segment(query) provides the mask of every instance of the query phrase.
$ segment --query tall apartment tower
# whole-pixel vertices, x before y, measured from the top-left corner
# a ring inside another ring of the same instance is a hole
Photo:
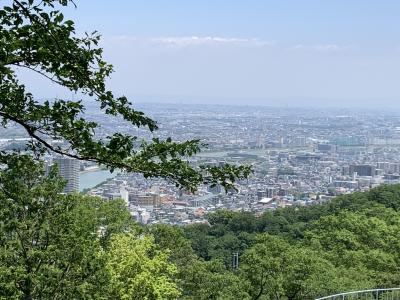
[[[349,167],[349,171],[350,175],[354,175],[352,174],[357,173],[358,176],[375,176],[376,171],[376,167],[373,165],[368,165],[365,164],[361,165],[350,165]]]
[[[64,192],[67,193],[78,192],[79,190],[79,169],[80,165],[78,160],[73,159],[69,158],[59,157],[53,159],[53,163],[58,165],[59,174],[63,179],[67,180],[67,183],[64,189]]]

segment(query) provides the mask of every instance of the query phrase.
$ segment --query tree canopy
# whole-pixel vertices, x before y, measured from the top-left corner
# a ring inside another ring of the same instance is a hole
[[[33,161],[29,156],[11,155],[1,157],[0,162],[8,166],[0,172],[0,299],[176,299],[180,292],[174,278],[177,268],[169,259],[170,251],[159,247],[150,234],[144,235],[142,229],[132,219],[122,200],[106,201],[99,198],[81,195],[66,195],[61,193],[64,183],[57,175],[56,169],[52,169],[49,175],[45,175],[42,163]]]
[[[0,299],[238,299],[311,299],[344,291],[396,286],[400,284],[399,267],[400,227],[399,196],[400,186],[382,186],[368,192],[342,196],[320,205],[279,209],[257,217],[249,213],[220,210],[209,215],[209,224],[196,224],[180,227],[163,224],[140,226],[133,221],[122,200],[104,200],[90,196],[61,194],[64,182],[53,168],[46,177],[42,163],[34,161],[29,155],[0,155],[0,163],[6,166],[0,173]],[[239,267],[232,268],[232,253],[239,253]]]
[[[235,180],[247,177],[250,172],[250,167],[227,165],[219,167],[205,165],[199,166],[192,166],[186,158],[199,152],[204,144],[199,140],[190,140],[176,143],[169,138],[162,140],[154,137],[151,141],[141,140],[136,136],[115,132],[102,139],[95,137],[100,124],[84,118],[85,106],[81,100],[76,101],[59,99],[52,101],[38,101],[19,80],[15,70],[21,68],[37,73],[51,82],[66,88],[84,98],[89,98],[97,102],[99,107],[105,114],[116,117],[120,117],[135,127],[143,127],[152,132],[158,130],[157,123],[142,112],[135,109],[125,96],[115,96],[113,92],[107,89],[105,81],[113,71],[113,66],[102,59],[103,49],[99,46],[100,34],[95,31],[80,37],[75,33],[74,21],[65,19],[60,7],[76,4],[69,0],[12,0],[11,4],[0,7],[0,115],[2,127],[11,122],[21,125],[32,139],[29,147],[37,154],[47,151],[82,160],[91,161],[113,169],[117,168],[131,172],[138,172],[147,177],[163,177],[173,182],[179,187],[194,191],[201,182],[212,185],[220,184],[228,189],[232,187]],[[65,141],[67,145],[63,147],[52,143],[52,139]]]

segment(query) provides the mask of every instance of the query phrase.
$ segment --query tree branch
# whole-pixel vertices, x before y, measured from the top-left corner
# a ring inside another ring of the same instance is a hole
[[[25,129],[29,136],[33,138],[42,144],[47,148],[52,151],[58,154],[63,155],[80,160],[85,160],[95,162],[99,162],[97,158],[93,157],[80,156],[78,155],[67,152],[65,152],[56,148],[50,144],[45,140],[39,136],[35,133],[35,129],[31,126],[25,123],[24,121],[17,118],[9,114],[0,111],[0,116],[1,116],[14,122],[20,125]]]
[[[61,81],[57,80],[54,79],[54,75],[53,77],[51,77],[43,72],[40,71],[35,68],[32,67],[24,64],[19,64],[18,62],[16,63],[10,63],[10,65],[13,65],[17,67],[21,67],[26,68],[39,74],[42,76],[43,76],[48,79],[54,83],[58,84],[59,85],[63,85],[63,83]]]

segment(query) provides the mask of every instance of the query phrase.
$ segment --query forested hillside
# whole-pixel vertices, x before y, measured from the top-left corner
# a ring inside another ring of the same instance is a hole
[[[0,196],[0,241],[2,246],[0,254],[0,298],[7,299],[309,299],[341,291],[369,288],[398,286],[400,282],[399,268],[400,228],[400,185],[382,186],[367,192],[341,196],[328,203],[313,206],[284,208],[255,217],[252,213],[221,210],[208,215],[209,224],[198,224],[185,227],[175,227],[168,225],[140,226],[134,222],[122,201],[108,201],[82,195],[62,195],[63,182],[57,177],[55,169],[46,177],[41,164],[26,156],[2,156],[2,161],[7,166],[0,174],[1,185]],[[237,252],[239,256],[239,268],[232,268],[232,254]]]
[[[380,186],[368,192],[341,196],[328,203],[305,207],[292,207],[265,213],[260,217],[244,212],[219,211],[208,216],[210,226],[202,224],[189,226],[182,229],[174,228],[173,230],[181,233],[182,238],[188,239],[193,250],[199,258],[190,272],[178,259],[176,262],[185,278],[196,278],[196,284],[183,285],[183,296],[194,299],[223,299],[234,298],[240,292],[241,298],[258,299],[309,299],[342,291],[371,288],[398,286],[400,282],[399,267],[399,254],[400,239],[398,233],[400,229],[400,185]],[[239,252],[239,268],[232,270],[231,265],[232,253]],[[158,239],[165,241],[168,236],[154,233]],[[203,276],[197,276],[196,267],[203,272]]]

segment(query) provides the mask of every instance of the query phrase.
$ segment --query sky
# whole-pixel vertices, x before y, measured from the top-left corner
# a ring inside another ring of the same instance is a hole
[[[79,33],[96,30],[102,34],[102,45],[105,59],[114,65],[115,71],[107,85],[118,94],[123,94],[138,102],[212,103],[221,104],[256,104],[260,105],[374,107],[386,106],[400,109],[400,0],[245,0],[158,1],[114,0],[76,0],[77,8],[65,9],[66,16],[74,20]],[[22,74],[27,83],[34,83],[32,90],[37,97],[54,97],[64,93],[46,82],[38,81],[34,75]]]

